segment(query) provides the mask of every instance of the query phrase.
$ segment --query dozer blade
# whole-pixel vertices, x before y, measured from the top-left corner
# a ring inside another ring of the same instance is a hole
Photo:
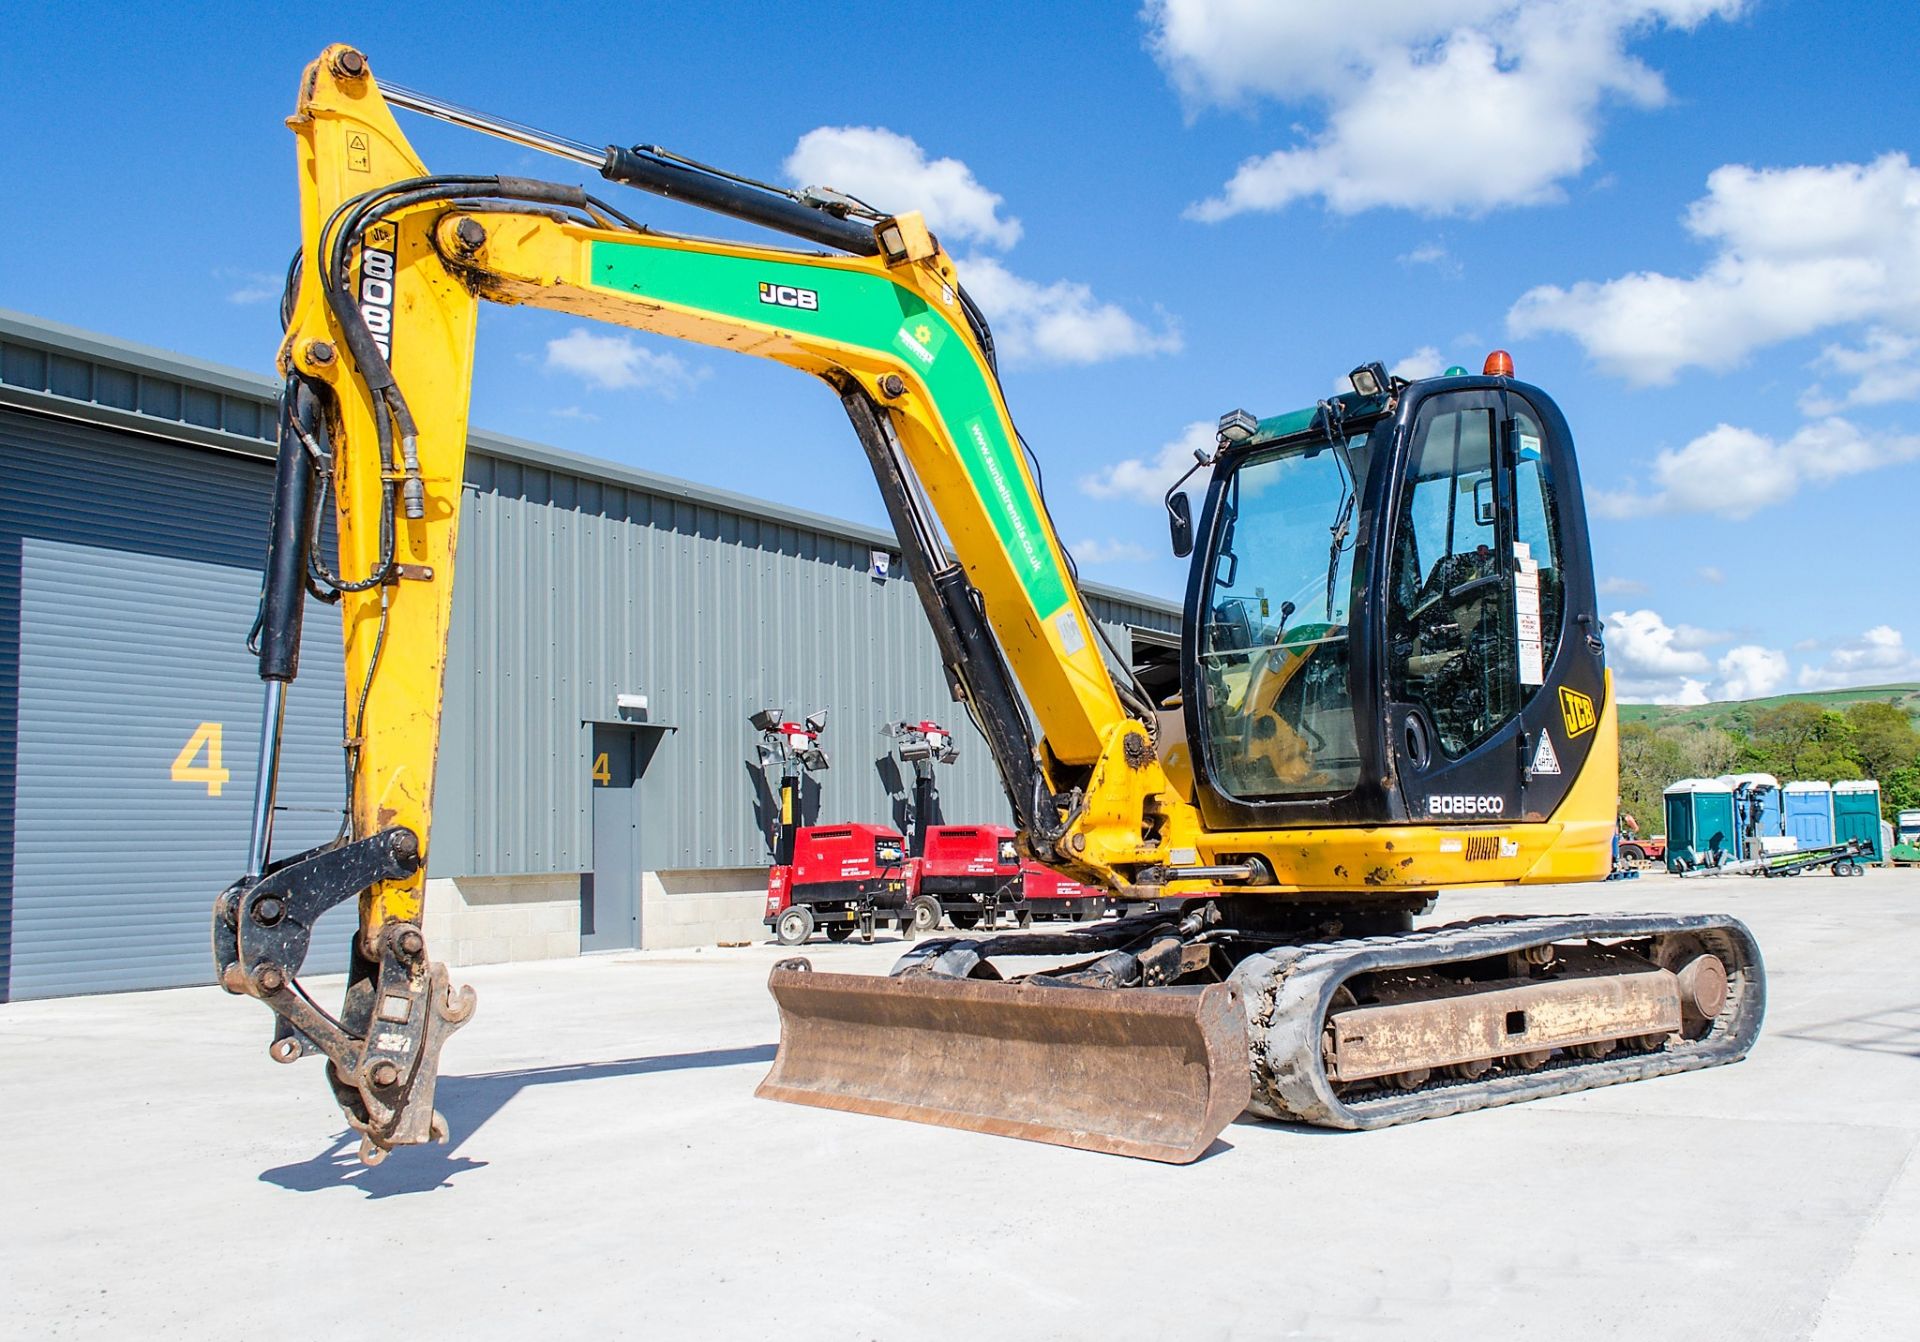
[[[772,1069],[755,1093],[764,1098],[928,1123],[1173,1163],[1192,1162],[1250,1102],[1250,1079],[1245,1017],[1237,986],[1221,983],[1198,989],[1096,990],[995,981],[815,973],[800,959],[775,966],[769,985],[782,1017],[780,1043]]]

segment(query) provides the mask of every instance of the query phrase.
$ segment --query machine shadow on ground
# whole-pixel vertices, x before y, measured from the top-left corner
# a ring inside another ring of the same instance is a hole
[[[1845,1017],[1793,1030],[1778,1031],[1781,1037],[1817,1042],[1849,1049],[1920,1058],[1920,1002],[1865,1014]]]
[[[313,1192],[331,1188],[356,1188],[370,1198],[429,1192],[449,1185],[454,1176],[488,1165],[458,1153],[464,1142],[526,1087],[620,1078],[688,1069],[771,1064],[777,1046],[767,1044],[583,1064],[568,1064],[467,1075],[450,1075],[439,1078],[436,1106],[445,1117],[453,1135],[449,1144],[429,1144],[397,1150],[378,1166],[367,1166],[358,1161],[359,1134],[350,1130],[337,1134],[327,1149],[307,1160],[262,1171],[260,1180],[296,1192]]]

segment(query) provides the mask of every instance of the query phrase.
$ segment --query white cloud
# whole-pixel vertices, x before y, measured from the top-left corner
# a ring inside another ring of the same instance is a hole
[[[1341,5],[1267,0],[1150,0],[1148,44],[1192,111],[1205,106],[1244,106],[1265,98],[1323,109],[1318,128],[1296,128],[1294,145],[1244,161],[1219,195],[1190,208],[1192,217],[1213,221],[1251,210],[1276,210],[1314,196],[1338,213],[1393,206],[1431,214],[1471,214],[1562,199],[1562,183],[1590,165],[1604,112],[1613,102],[1656,108],[1668,98],[1661,76],[1626,51],[1629,43],[1661,26],[1688,29],[1711,17],[1736,15],[1746,0],[1356,0]]]
[[[1742,644],[1729,648],[1715,660],[1707,650],[1730,641],[1733,634],[1680,623],[1671,625],[1655,610],[1616,611],[1606,618],[1608,657],[1618,679],[1620,693],[1627,701],[1691,705],[1719,700],[1761,697],[1775,692],[1789,677],[1789,661],[1782,651],[1755,644]]]
[[[594,387],[609,390],[637,388],[655,391],[670,397],[692,385],[701,376],[673,354],[649,351],[624,334],[602,334],[578,327],[563,336],[547,341],[545,367],[580,377]]]
[[[1695,706],[1711,702],[1706,683],[1697,679],[1683,677],[1680,681],[1678,688],[1655,696],[1651,702],[1681,706]]]
[[[1645,595],[1649,590],[1648,585],[1642,581],[1610,576],[1600,580],[1597,585],[1598,594],[1605,596],[1628,595]]]
[[[1605,517],[1628,518],[1648,513],[1715,513],[1737,521],[1790,498],[1804,487],[1920,458],[1920,436],[1867,432],[1843,419],[1833,418],[1807,424],[1786,440],[1776,440],[1751,430],[1723,423],[1680,448],[1659,451],[1651,469],[1652,490],[1595,491],[1594,509]],[[1703,568],[1700,575],[1708,581],[1718,580]]]
[[[1828,395],[1822,385],[1816,384],[1804,393],[1799,404],[1804,413],[1814,416],[1828,415],[1847,407],[1883,404],[1920,397],[1920,339],[1879,326],[1868,331],[1859,347],[1826,345],[1814,366],[1848,377],[1854,384],[1837,399]]]
[[[1100,565],[1124,562],[1139,562],[1152,558],[1152,552],[1138,543],[1121,540],[1109,540],[1105,541],[1090,538],[1079,541],[1068,548],[1077,562],[1089,565]]]
[[[1416,380],[1438,376],[1449,365],[1435,346],[1423,346],[1404,356],[1389,368],[1390,375]]]
[[[598,422],[600,418],[597,414],[592,413],[577,405],[569,405],[551,410],[550,413],[553,417],[584,422]]]
[[[1509,329],[1521,337],[1555,331],[1572,336],[1600,366],[1639,385],[1668,384],[1686,367],[1728,370],[1759,348],[1826,329],[1865,322],[1915,325],[1920,309],[1920,170],[1902,153],[1888,153],[1872,163],[1761,169],[1729,164],[1710,173],[1707,192],[1686,213],[1687,230],[1717,250],[1706,266],[1689,279],[1644,271],[1608,281],[1537,287],[1522,296],[1508,314]],[[1849,404],[1908,395],[1920,387],[1912,368],[1914,350],[1901,334],[1889,332],[1853,351],[1835,348],[1825,356],[1835,370],[1859,379]],[[1814,406],[1836,404],[1816,391]]]
[[[1435,241],[1422,244],[1396,258],[1401,265],[1408,267],[1429,266],[1444,276],[1456,277],[1462,273],[1463,266],[1443,243]]]
[[[1696,571],[1696,576],[1702,581],[1711,585],[1724,585],[1726,575],[1720,567],[1712,565],[1702,565]]]
[[[1726,699],[1744,699],[1764,697],[1771,694],[1786,681],[1788,673],[1787,657],[1780,651],[1756,645],[1742,645],[1731,648],[1719,659],[1717,665],[1721,678],[1716,697]]]
[[[1824,666],[1803,666],[1797,678],[1803,689],[1831,689],[1920,679],[1920,652],[1906,647],[1902,633],[1890,625],[1882,624],[1869,629],[1858,639],[1843,643],[1831,651]]]
[[[1023,231],[1019,220],[1003,212],[1004,198],[982,185],[964,162],[953,158],[931,158],[915,140],[881,127],[820,127],[801,137],[784,165],[788,178],[798,184],[825,185],[847,192],[882,210],[920,210],[945,245],[960,241],[1003,252],[1017,244]],[[1040,283],[1015,274],[1001,260],[977,252],[957,265],[964,285],[990,321],[999,353],[1014,361],[1089,364],[1116,358],[1176,352],[1184,345],[1177,322],[1161,312],[1148,324],[1118,305],[1098,299],[1087,284],[1069,280]]]
[[[1656,612],[1650,609],[1616,611],[1607,616],[1605,632],[1610,658],[1624,675],[1640,678],[1654,677],[1703,676],[1711,672],[1712,664],[1705,654],[1682,637],[1681,630],[1672,627]]]
[[[997,349],[1009,358],[1085,365],[1119,357],[1178,352],[1184,345],[1178,324],[1161,312],[1155,327],[1143,323],[1117,305],[1097,300],[1088,285],[1063,280],[1044,285],[1018,276],[994,258],[975,255],[958,266],[965,285],[991,323]]]
[[[267,274],[221,266],[213,271],[214,277],[229,287],[225,300],[236,305],[251,305],[278,299],[283,292],[283,280]]]
[[[1171,485],[1195,464],[1195,450],[1213,452],[1217,444],[1217,425],[1211,421],[1196,421],[1186,426],[1178,436],[1164,444],[1152,456],[1123,459],[1081,478],[1079,484],[1083,492],[1100,499],[1160,503]]]
[[[1672,643],[1675,648],[1691,651],[1711,648],[1727,642],[1733,637],[1733,633],[1680,623],[1674,626]]]
[[[851,193],[882,211],[920,210],[932,229],[947,239],[979,242],[1004,250],[1019,241],[1022,229],[1019,219],[1001,214],[1004,198],[983,186],[964,162],[950,157],[931,159],[913,139],[880,127],[820,127],[802,136],[784,164],[787,177],[798,185],[824,185]]]

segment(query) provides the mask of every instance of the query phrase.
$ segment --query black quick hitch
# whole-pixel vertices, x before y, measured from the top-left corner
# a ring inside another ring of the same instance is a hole
[[[422,930],[412,922],[390,922],[380,930],[376,958],[370,958],[356,935],[345,1001],[338,1019],[320,1010],[297,984],[317,920],[328,910],[382,881],[406,879],[420,869],[420,846],[414,831],[396,826],[355,842],[312,850],[273,867],[264,876],[237,881],[216,899],[213,932],[217,976],[226,991],[257,997],[276,1014],[276,1027],[269,1055],[284,1063],[318,1052],[329,1060],[328,1079],[351,1125],[363,1134],[361,1159],[376,1164],[392,1146],[446,1138],[446,1124],[432,1108],[440,1051],[447,1037],[471,1016],[476,1002],[471,988],[450,989],[444,965],[426,960]]]

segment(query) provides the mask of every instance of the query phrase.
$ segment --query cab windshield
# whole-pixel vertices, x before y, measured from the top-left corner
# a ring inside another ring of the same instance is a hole
[[[1349,624],[1358,601],[1353,572],[1357,510],[1371,456],[1366,430],[1330,441],[1295,442],[1252,454],[1235,467],[1224,487],[1198,649],[1202,719],[1212,780],[1228,794],[1248,801],[1351,791],[1361,776],[1349,682]]]

